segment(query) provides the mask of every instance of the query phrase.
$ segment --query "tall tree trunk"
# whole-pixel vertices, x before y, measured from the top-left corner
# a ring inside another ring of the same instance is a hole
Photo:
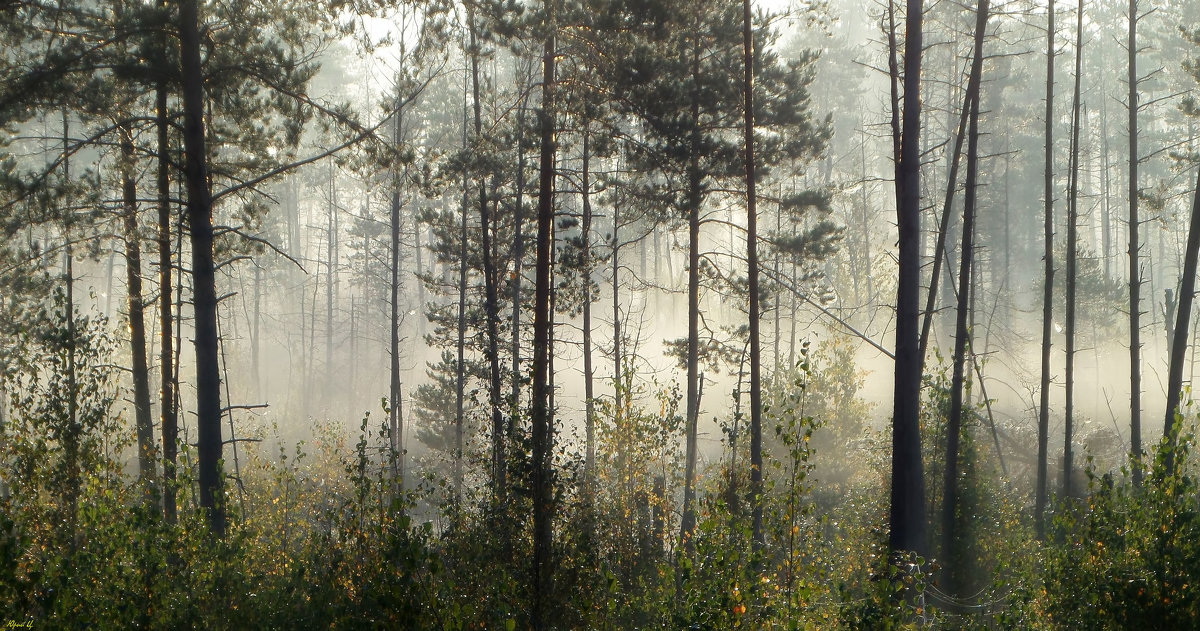
[[[551,260],[553,253],[552,233],[554,218],[556,88],[555,83],[555,0],[544,0],[546,26],[549,31],[545,40],[542,59],[543,73],[540,121],[539,180],[534,313],[533,398],[531,443],[532,448],[533,558],[533,602],[531,620],[532,627],[537,631],[553,626],[549,610],[553,577],[551,559],[553,503],[552,468],[553,426],[549,404],[549,363],[548,348],[551,338]]]
[[[181,0],[179,4],[182,91],[184,112],[183,121],[187,207],[192,255],[193,296],[196,360],[197,444],[199,498],[213,533],[223,537],[226,529],[226,509],[223,494],[224,483],[220,465],[222,449],[220,380],[218,359],[217,302],[213,253],[212,199],[208,179],[205,140],[204,101],[204,78],[200,50],[199,13],[197,0]]]
[[[585,393],[585,461],[584,465],[585,499],[591,497],[595,463],[594,373],[593,369],[592,318],[592,285],[591,236],[592,212],[590,197],[590,133],[589,122],[585,120],[582,135],[582,171],[581,175],[582,221],[581,227],[583,296],[582,315],[583,366]]]
[[[492,422],[492,469],[493,491],[497,498],[504,498],[507,490],[504,420],[502,399],[502,376],[499,357],[499,332],[498,295],[491,227],[491,221],[484,178],[480,176],[478,183],[478,199],[480,218],[485,295],[486,338],[490,380],[489,394]],[[479,72],[479,50],[473,9],[469,9],[468,19],[470,46],[475,141],[478,146],[482,139],[482,105]]]
[[[517,144],[518,154],[514,211],[514,231],[512,247],[513,272],[512,277],[511,353],[512,359],[511,391],[509,404],[510,416],[507,432],[511,436],[515,433],[516,420],[520,415],[520,384],[521,380],[520,357],[520,338],[522,275],[525,243],[523,238],[524,208],[524,193],[526,162],[524,141],[525,101],[523,97],[517,112]]]
[[[756,169],[754,147],[754,100],[753,96],[754,60],[751,1],[743,0],[743,38],[744,76],[743,85],[745,170],[747,202],[747,255],[749,310],[750,416],[750,448],[752,519],[752,535],[755,548],[761,551],[765,544],[763,529],[762,399],[761,384],[760,312],[759,278],[757,240]]]
[[[333,383],[335,372],[333,368],[333,349],[334,307],[336,291],[338,261],[337,256],[338,242],[336,173],[333,161],[329,161],[328,202],[326,257],[326,297],[325,346],[325,360],[324,365],[325,377],[321,379],[327,418],[330,414],[333,394],[336,390]]]
[[[390,292],[389,343],[389,407],[390,447],[393,453],[393,477],[402,491],[404,470],[404,451],[402,407],[402,390],[400,370],[400,323],[401,319],[399,301],[400,286],[401,184],[399,172],[393,172],[390,202],[390,271],[389,288]],[[392,122],[392,143],[395,150],[400,148],[403,118],[403,107],[397,103]],[[455,489],[457,499],[460,481],[456,464]],[[457,463],[459,458],[457,451],[454,459]]]
[[[967,101],[969,112],[968,143],[966,159],[966,175],[956,319],[955,345],[953,361],[950,409],[947,421],[942,517],[942,554],[947,566],[947,592],[953,595],[964,576],[962,564],[964,557],[959,551],[958,510],[959,455],[967,356],[970,344],[970,330],[968,326],[974,256],[974,234],[977,206],[979,133],[978,129],[983,47],[989,11],[989,0],[979,0],[974,38],[974,54],[967,90]]]
[[[1053,145],[1055,29],[1055,11],[1054,0],[1049,0],[1047,32],[1047,72],[1044,122],[1045,126],[1044,191],[1044,269],[1040,400],[1038,422],[1038,447],[1035,502],[1035,527],[1039,540],[1045,537],[1045,511],[1048,501],[1048,438],[1051,371],[1051,352],[1053,328],[1054,238],[1054,193],[1053,182],[1054,174]]]
[[[699,408],[699,372],[698,367],[699,343],[699,235],[702,194],[702,176],[699,163],[700,141],[699,112],[700,96],[697,88],[693,88],[691,103],[691,121],[690,156],[687,174],[688,181],[687,206],[689,239],[688,254],[688,335],[686,365],[687,392],[686,413],[686,462],[694,463],[697,449],[695,437]],[[695,523],[694,502],[694,464],[685,473],[683,508],[681,519],[681,541],[685,554],[690,554]],[[692,55],[692,66],[693,86],[699,82],[699,41],[694,44]]]
[[[1081,83],[1083,44],[1083,18],[1084,6],[1081,0],[1077,7],[1075,76],[1072,117],[1072,135],[1070,144],[1068,206],[1065,315],[1065,410],[1063,468],[1063,492],[1066,497],[1072,496],[1074,398],[1074,384],[1076,313],[1078,224],[1078,199],[1080,160],[1081,98]]]
[[[923,0],[907,0],[907,8],[904,59],[904,93],[902,126],[897,120],[895,97],[893,101],[893,130],[902,132],[894,138],[894,146],[899,149],[896,164],[897,225],[898,233],[898,270],[893,428],[892,439],[892,472],[890,489],[889,548],[893,556],[906,551],[925,552],[925,494],[920,439],[919,412],[921,361],[918,351],[918,330],[920,283],[920,105],[920,70],[922,47]],[[893,82],[897,81],[894,17],[894,3],[888,2],[892,22],[890,54]]]
[[[171,298],[173,285],[172,270],[170,163],[168,94],[166,79],[160,79],[156,87],[157,172],[156,176],[158,223],[159,304],[160,334],[160,414],[163,454],[163,505],[164,517],[168,523],[175,524],[177,513],[176,499],[177,417],[174,389],[174,339],[172,335],[173,316]],[[168,47],[165,34],[161,42],[164,56]],[[165,6],[165,2],[160,2],[160,7]]]
[[[466,307],[468,260],[468,211],[470,206],[468,176],[464,170],[462,182],[462,196],[460,212],[459,251],[457,338],[455,438],[454,483],[456,504],[461,502],[463,481],[464,439],[465,422],[464,411],[464,402],[466,382],[465,352],[466,338]],[[464,96],[463,127],[463,150],[467,148],[467,114]]]
[[[120,171],[122,190],[128,314],[131,351],[131,371],[133,383],[135,421],[138,451],[139,477],[146,499],[152,500],[156,494],[156,451],[154,441],[149,376],[141,265],[141,241],[139,233],[137,195],[135,175],[136,161],[131,130],[123,126],[119,131],[121,155]]]
[[[1127,52],[1128,56],[1127,99],[1129,149],[1128,192],[1129,213],[1128,218],[1129,315],[1130,381],[1130,437],[1132,477],[1135,485],[1140,485],[1142,479],[1141,412],[1141,356],[1140,323],[1141,307],[1140,232],[1138,171],[1140,160],[1138,153],[1138,110],[1138,88],[1140,80],[1137,74],[1137,46],[1138,0],[1128,0],[1128,31]]]
[[[1188,349],[1187,340],[1195,291],[1198,260],[1200,253],[1200,169],[1198,169],[1183,269],[1174,332],[1174,337],[1171,348],[1167,388],[1166,411],[1164,421],[1164,434],[1168,445],[1165,462],[1165,471],[1169,475],[1175,472],[1175,446],[1178,438],[1179,424],[1175,421],[1181,393],[1184,358]]]

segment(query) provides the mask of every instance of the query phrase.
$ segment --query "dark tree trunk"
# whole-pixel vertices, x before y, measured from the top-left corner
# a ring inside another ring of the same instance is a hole
[[[582,311],[583,371],[585,391],[585,453],[584,474],[586,499],[591,497],[595,462],[595,449],[594,384],[592,330],[592,303],[591,234],[592,212],[590,197],[590,130],[586,120],[582,136],[582,171],[581,175],[582,221],[581,227],[583,300]]]
[[[1198,258],[1200,254],[1200,170],[1198,170],[1196,189],[1193,196],[1193,203],[1178,302],[1178,312],[1175,320],[1174,337],[1171,348],[1167,388],[1166,411],[1164,422],[1164,433],[1167,443],[1165,470],[1168,475],[1175,472],[1175,447],[1178,437],[1179,425],[1176,421],[1176,414],[1180,399],[1183,377],[1184,358],[1188,349],[1187,338],[1195,292]]]
[[[919,415],[921,360],[918,352],[920,276],[920,78],[922,45],[923,1],[907,0],[903,115],[902,126],[897,121],[893,99],[893,129],[902,133],[893,142],[899,150],[896,162],[896,179],[898,242],[898,270],[892,461],[889,525],[889,548],[893,555],[906,551],[925,552],[925,492],[920,440]],[[892,26],[891,64],[894,83],[898,78],[893,17]],[[889,14],[895,10],[893,4],[889,3]]]
[[[974,54],[967,89],[967,105],[969,110],[968,143],[966,159],[966,174],[956,318],[955,343],[953,359],[950,408],[947,421],[942,516],[942,554],[946,564],[946,591],[953,595],[964,578],[962,564],[964,557],[959,550],[958,508],[959,455],[967,356],[970,344],[970,330],[968,325],[974,257],[974,234],[977,206],[979,133],[978,128],[983,48],[989,9],[989,0],[979,0],[974,38]]]
[[[694,502],[694,465],[697,447],[695,438],[699,407],[699,372],[698,368],[699,340],[699,235],[702,194],[702,175],[700,171],[699,156],[700,149],[699,92],[694,87],[691,102],[691,120],[690,157],[687,172],[687,211],[689,238],[688,253],[688,335],[686,365],[687,394],[686,411],[686,460],[689,464],[685,473],[683,509],[681,519],[681,543],[686,554],[690,554],[695,523]],[[698,84],[699,70],[699,43],[697,40],[692,51],[692,67],[693,85]]]
[[[1054,200],[1053,123],[1055,36],[1055,11],[1054,0],[1049,0],[1047,34],[1047,74],[1044,125],[1045,123],[1044,194],[1044,270],[1040,398],[1038,422],[1038,447],[1035,504],[1035,526],[1039,540],[1045,536],[1045,511],[1048,501],[1048,438],[1051,371],[1051,354],[1053,327],[1053,294],[1054,272],[1053,245],[1054,233],[1053,216]]]
[[[749,311],[750,415],[750,447],[752,522],[752,535],[755,548],[761,551],[765,543],[763,528],[762,402],[761,383],[760,314],[759,278],[757,245],[756,170],[754,147],[754,101],[753,97],[754,57],[751,4],[750,0],[743,0],[743,30],[744,74],[743,89],[744,111],[744,141],[747,196],[747,255]]]
[[[454,477],[455,503],[461,502],[463,481],[464,439],[465,422],[464,413],[464,402],[466,383],[465,349],[466,343],[466,309],[468,258],[468,211],[470,206],[467,174],[464,170],[462,184],[462,197],[460,211],[458,297],[457,333],[456,390]],[[466,149],[466,119],[467,113],[464,101],[463,122],[463,148]]]
[[[1128,65],[1128,87],[1127,100],[1129,151],[1128,196],[1129,321],[1130,377],[1130,437],[1132,477],[1135,485],[1140,485],[1142,479],[1141,412],[1141,356],[1140,325],[1141,305],[1140,234],[1138,170],[1140,162],[1138,151],[1138,88],[1140,81],[1137,74],[1137,45],[1138,0],[1129,0],[1128,11],[1128,39],[1127,43]]]
[[[506,450],[502,396],[502,378],[499,355],[499,329],[498,296],[491,228],[491,221],[484,179],[480,176],[478,184],[478,201],[479,205],[485,299],[486,337],[490,381],[489,394],[492,422],[492,466],[493,492],[497,498],[505,497],[507,488],[506,475]],[[475,140],[478,144],[482,139],[482,106],[479,73],[479,53],[473,9],[468,16],[469,27]]]
[[[206,512],[211,531],[218,536],[223,536],[226,528],[223,476],[220,467],[222,450],[220,382],[218,358],[217,303],[213,250],[212,200],[207,171],[204,112],[204,76],[201,60],[198,0],[180,0],[179,7],[185,162],[185,176],[187,191],[187,208],[192,254],[193,295],[196,360],[197,436],[198,479],[200,505]]]
[[[160,414],[163,454],[163,505],[164,517],[168,523],[175,523],[177,515],[176,497],[177,415],[174,390],[174,339],[172,335],[173,316],[171,298],[173,285],[172,274],[170,163],[168,95],[166,81],[161,79],[156,87],[157,172],[156,176],[158,223],[159,304],[160,334]],[[162,45],[164,55],[167,47],[165,36]]]
[[[400,371],[400,311],[399,302],[400,286],[401,208],[400,173],[393,173],[390,203],[390,270],[389,289],[390,293],[389,342],[389,409],[390,447],[393,453],[393,477],[399,491],[403,489],[404,462],[404,449],[402,407],[402,387]],[[393,115],[392,144],[398,150],[400,145],[404,110],[398,105]],[[460,484],[456,468],[455,484]],[[456,451],[456,464],[459,457]],[[456,499],[458,489],[456,485]]]
[[[552,626],[549,611],[553,577],[551,559],[553,503],[552,471],[553,426],[549,404],[550,360],[548,349],[551,338],[551,261],[553,253],[554,194],[555,176],[555,4],[554,0],[545,0],[546,24],[549,30],[544,46],[542,62],[543,74],[540,119],[539,183],[535,283],[532,429],[531,436],[532,448],[533,556],[533,603],[531,615],[531,626],[538,631]]]
[[[136,161],[131,131],[123,126],[120,131],[121,164],[120,169],[122,190],[128,314],[131,350],[131,372],[133,384],[135,422],[138,449],[139,481],[148,500],[152,500],[156,494],[156,450],[154,442],[145,320],[145,309],[142,284],[141,259],[141,241],[139,233],[137,195],[135,176]]]
[[[1080,1],[1077,10],[1077,28],[1075,74],[1072,117],[1072,136],[1070,141],[1066,270],[1065,321],[1065,408],[1063,474],[1063,492],[1066,497],[1072,496],[1074,397],[1074,383],[1076,312],[1078,225],[1078,197],[1080,162],[1081,87],[1084,2]]]

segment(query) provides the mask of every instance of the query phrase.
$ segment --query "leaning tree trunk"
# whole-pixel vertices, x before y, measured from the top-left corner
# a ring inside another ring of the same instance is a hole
[[[1193,203],[1178,303],[1178,308],[1171,351],[1167,388],[1166,413],[1164,420],[1164,434],[1167,444],[1165,463],[1165,472],[1169,475],[1175,471],[1175,446],[1178,438],[1179,424],[1175,421],[1181,394],[1184,358],[1187,352],[1187,338],[1194,298],[1198,256],[1200,252],[1200,169],[1198,169],[1196,189],[1193,196]]]
[[[970,331],[968,325],[969,303],[972,292],[972,267],[974,259],[974,230],[977,207],[979,130],[978,126],[983,45],[988,17],[989,0],[981,0],[978,6],[974,38],[974,56],[967,88],[969,113],[968,144],[966,159],[966,175],[956,321],[955,346],[953,360],[950,409],[947,421],[942,516],[942,552],[947,571],[946,591],[953,595],[963,577],[962,556],[959,551],[958,514],[959,448],[962,425],[963,402]]]
[[[226,528],[226,515],[220,462],[222,451],[220,382],[218,358],[217,305],[213,248],[212,199],[208,179],[205,140],[204,105],[204,78],[200,49],[199,13],[197,0],[181,0],[179,5],[182,95],[183,99],[183,134],[185,153],[185,177],[187,192],[187,214],[191,239],[196,370],[198,482],[200,505],[206,511],[211,531],[218,536],[223,536]]]
[[[897,89],[893,86],[893,128],[899,137],[894,137],[894,145],[899,149],[896,164],[897,226],[898,232],[898,269],[893,427],[892,440],[892,470],[890,492],[889,549],[894,556],[905,551],[925,552],[925,492],[920,440],[919,409],[921,371],[918,344],[920,277],[920,97],[920,71],[922,42],[923,0],[907,0],[907,7],[904,61],[904,94],[902,123],[896,119]],[[889,2],[889,12],[892,16],[890,63],[893,83],[898,81],[893,6]]]

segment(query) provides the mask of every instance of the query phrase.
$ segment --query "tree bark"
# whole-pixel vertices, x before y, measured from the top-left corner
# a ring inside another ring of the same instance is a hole
[[[488,206],[485,182],[481,175],[478,182],[478,202],[479,206],[485,293],[486,340],[488,348],[489,376],[489,396],[492,420],[492,466],[493,492],[498,499],[506,496],[506,450],[502,396],[502,376],[499,357],[499,324],[497,283],[491,229],[491,218]],[[469,29],[475,141],[478,145],[482,140],[482,105],[479,74],[479,53],[474,13],[473,9],[469,9],[468,18]]]
[[[120,172],[122,193],[127,292],[127,301],[131,354],[131,372],[133,384],[135,424],[138,450],[139,478],[146,499],[150,501],[156,493],[156,451],[154,441],[150,391],[141,265],[141,241],[138,232],[138,211],[135,175],[136,161],[131,131],[125,126],[119,130],[121,157]]]
[[[765,544],[763,529],[762,399],[761,384],[760,307],[757,239],[756,169],[754,147],[754,100],[753,96],[754,56],[751,4],[750,0],[743,0],[743,28],[744,78],[743,82],[745,171],[747,202],[747,255],[749,311],[750,415],[750,447],[752,522],[752,536],[755,548],[761,551]]]
[[[1063,492],[1066,497],[1072,496],[1074,400],[1074,383],[1076,314],[1078,223],[1078,198],[1080,159],[1081,99],[1081,83],[1083,44],[1083,18],[1084,6],[1081,0],[1077,8],[1075,76],[1073,102],[1069,173],[1065,313],[1065,410],[1063,468]]]
[[[223,494],[224,483],[220,465],[222,451],[220,382],[218,358],[217,305],[213,248],[212,201],[209,185],[205,141],[204,102],[204,76],[201,62],[198,0],[181,0],[179,6],[185,161],[185,177],[187,192],[187,208],[192,256],[193,296],[196,361],[197,433],[198,481],[200,505],[207,515],[210,528],[215,535],[223,538],[226,528],[226,509]]]
[[[176,497],[177,415],[174,387],[174,338],[172,334],[173,316],[171,298],[173,286],[172,271],[170,164],[168,95],[166,80],[161,78],[156,87],[156,122],[158,162],[156,178],[158,222],[159,305],[160,331],[160,416],[163,452],[163,510],[165,520],[171,524],[175,523],[177,515]],[[165,34],[160,44],[165,55],[167,46]]]
[[[1047,34],[1047,69],[1045,110],[1044,207],[1044,270],[1040,398],[1038,422],[1038,449],[1035,500],[1035,527],[1039,540],[1045,537],[1045,511],[1048,501],[1048,438],[1051,371],[1051,354],[1053,327],[1053,305],[1054,263],[1053,251],[1054,229],[1053,221],[1054,198],[1053,179],[1054,175],[1053,144],[1055,29],[1055,9],[1054,0],[1049,0]]]
[[[894,130],[901,130],[902,135],[893,142],[899,149],[896,170],[898,249],[898,270],[893,428],[892,441],[892,472],[890,489],[889,548],[894,556],[906,551],[925,553],[925,493],[920,439],[919,410],[921,370],[918,349],[918,333],[920,278],[920,70],[922,47],[923,1],[907,0],[904,64],[904,94],[902,129],[893,112]],[[896,71],[895,48],[891,46],[892,68]],[[889,2],[889,13],[894,12],[894,5]]]
[[[530,625],[537,631],[553,626],[549,610],[553,578],[551,559],[553,503],[552,468],[553,426],[549,404],[549,361],[548,348],[551,338],[551,263],[553,244],[555,164],[556,143],[555,136],[556,89],[555,82],[555,0],[544,0],[546,26],[550,29],[544,44],[542,60],[543,74],[540,119],[539,181],[534,310],[533,401],[531,442],[532,458],[533,548],[533,602]]]
[[[1140,485],[1142,480],[1141,411],[1141,356],[1140,323],[1141,307],[1140,232],[1138,171],[1140,160],[1138,153],[1138,104],[1137,45],[1138,0],[1129,0],[1127,52],[1128,56],[1127,99],[1129,148],[1128,195],[1129,210],[1128,221],[1129,296],[1130,400],[1130,436],[1132,477],[1135,485]]]
[[[582,166],[581,181],[582,215],[581,230],[582,248],[581,257],[583,292],[582,319],[583,365],[585,393],[585,461],[584,466],[585,498],[591,498],[595,463],[595,435],[594,384],[592,330],[592,304],[591,235],[592,211],[590,199],[590,132],[589,123],[585,119],[582,137]]]
[[[1193,195],[1193,203],[1178,302],[1178,310],[1175,322],[1174,337],[1171,348],[1167,388],[1166,411],[1164,422],[1164,434],[1167,444],[1165,470],[1168,475],[1175,473],[1175,447],[1178,439],[1179,425],[1176,421],[1176,414],[1181,394],[1184,359],[1188,349],[1187,339],[1196,287],[1197,264],[1200,253],[1200,169],[1198,169],[1196,188]]]
[[[946,431],[947,439],[943,485],[942,528],[942,554],[946,564],[947,592],[953,595],[963,577],[962,558],[958,549],[958,509],[959,455],[967,356],[970,344],[970,330],[968,325],[974,256],[974,232],[977,207],[979,132],[978,128],[983,48],[989,9],[989,0],[979,0],[974,38],[974,55],[967,90],[967,101],[969,112],[968,145],[966,159],[966,176],[959,277],[950,407]]]

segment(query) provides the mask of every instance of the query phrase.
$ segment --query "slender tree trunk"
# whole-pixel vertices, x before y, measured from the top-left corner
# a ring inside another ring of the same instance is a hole
[[[556,150],[555,131],[556,104],[555,97],[555,0],[544,0],[546,25],[549,29],[544,46],[542,62],[543,69],[542,100],[540,115],[540,162],[537,229],[534,316],[533,398],[531,443],[532,455],[533,548],[533,602],[530,625],[537,631],[552,627],[550,611],[553,579],[551,560],[553,503],[552,468],[553,426],[549,404],[549,363],[548,348],[551,338],[551,262],[554,244],[552,238],[554,214],[555,154]]]
[[[159,306],[160,330],[160,416],[163,450],[163,505],[164,517],[168,523],[175,523],[177,514],[176,499],[177,419],[174,389],[174,339],[172,335],[173,316],[171,298],[173,285],[172,270],[170,164],[168,93],[165,79],[160,79],[156,87],[156,123],[158,160],[156,177],[158,221]],[[167,47],[165,34],[160,44],[165,55]]]
[[[1128,11],[1128,32],[1127,51],[1128,55],[1127,100],[1129,149],[1128,194],[1129,211],[1128,220],[1129,299],[1130,385],[1130,436],[1132,477],[1135,485],[1140,485],[1142,479],[1141,412],[1141,356],[1140,323],[1141,307],[1140,232],[1138,171],[1140,160],[1138,153],[1138,110],[1138,88],[1140,81],[1137,72],[1137,46],[1138,0],[1129,0]]]
[[[743,82],[745,175],[747,191],[747,255],[749,310],[750,416],[750,450],[752,517],[752,535],[755,548],[761,551],[765,544],[763,529],[762,403],[761,380],[759,265],[757,246],[756,168],[754,146],[754,52],[751,4],[750,0],[743,0],[743,28],[744,78]]]
[[[336,172],[332,161],[329,162],[327,237],[326,250],[326,297],[325,346],[325,360],[324,364],[325,376],[322,381],[326,414],[328,418],[332,405],[332,398],[336,389],[333,383],[336,373],[333,368],[333,346],[334,312],[337,272],[337,211]]]
[[[212,201],[208,178],[205,139],[204,104],[204,79],[200,49],[199,13],[197,0],[180,0],[179,7],[185,162],[185,177],[187,188],[187,213],[191,238],[195,343],[196,352],[197,444],[199,496],[201,508],[206,511],[211,531],[222,538],[226,528],[223,474],[220,469],[222,447],[220,378],[218,360],[217,301],[213,255]]]
[[[457,333],[456,392],[454,485],[456,503],[461,502],[463,481],[464,438],[464,401],[466,382],[465,352],[466,338],[466,308],[468,257],[468,212],[470,204],[467,174],[464,170],[462,184],[462,197],[460,211],[458,301]],[[463,150],[467,148],[467,113],[464,101],[463,122]]]
[[[896,178],[898,245],[898,270],[892,460],[889,525],[889,548],[894,556],[905,551],[925,552],[925,494],[920,440],[919,413],[921,362],[918,350],[918,333],[920,278],[920,95],[920,71],[922,44],[923,1],[907,0],[907,8],[904,59],[904,95],[902,128],[895,110],[898,100],[895,96],[898,71],[895,56],[894,4],[889,1],[889,13],[892,21],[890,54],[893,82],[893,121],[894,145],[897,149]]]
[[[121,159],[120,171],[122,191],[128,315],[131,351],[131,370],[133,385],[135,421],[138,448],[139,480],[147,500],[152,500],[156,494],[156,451],[154,441],[149,376],[141,265],[141,240],[139,236],[137,194],[135,176],[136,161],[131,131],[123,126],[119,132],[120,139]]]
[[[1053,147],[1055,28],[1055,11],[1054,0],[1049,0],[1047,32],[1047,72],[1044,122],[1045,126],[1044,191],[1044,269],[1040,400],[1038,422],[1038,447],[1035,504],[1035,526],[1039,540],[1045,537],[1045,511],[1048,501],[1048,439],[1051,369],[1051,354],[1053,327],[1054,241],[1054,190],[1053,186],[1054,170]]]
[[[592,211],[590,199],[590,133],[589,122],[585,121],[582,136],[582,171],[581,175],[582,221],[581,227],[583,295],[582,316],[583,364],[585,395],[585,452],[584,475],[586,498],[591,498],[595,461],[594,374],[593,368],[592,319],[592,285],[591,238]]]
[[[505,498],[507,489],[504,420],[502,398],[502,376],[499,357],[499,329],[498,296],[490,216],[484,179],[479,177],[478,192],[485,292],[485,310],[490,383],[489,392],[492,421],[492,465],[493,491],[497,498]],[[469,28],[475,140],[478,144],[482,139],[482,105],[479,74],[479,53],[474,13],[471,9],[468,18]]]
[[[1081,100],[1081,82],[1083,45],[1083,18],[1084,6],[1081,0],[1077,7],[1075,78],[1073,99],[1071,148],[1069,170],[1065,315],[1065,410],[1063,472],[1063,492],[1066,497],[1072,496],[1074,402],[1076,311],[1078,224],[1078,199],[1080,158]]]
[[[512,247],[513,270],[512,277],[511,353],[512,357],[512,368],[510,402],[510,417],[507,431],[511,438],[515,431],[516,420],[520,415],[520,406],[521,358],[520,347],[522,274],[524,254],[523,224],[524,218],[524,193],[526,162],[524,147],[525,102],[522,98],[517,114],[518,141],[517,139],[518,155],[514,209],[514,231]]]
[[[989,0],[979,0],[975,27],[974,54],[967,91],[969,118],[965,194],[963,214],[959,277],[950,407],[946,430],[947,438],[943,487],[942,526],[942,554],[947,566],[947,592],[953,595],[964,578],[963,565],[964,557],[959,550],[958,513],[959,455],[967,356],[970,344],[970,332],[968,321],[972,291],[972,272],[974,260],[974,232],[977,207],[979,132],[978,128],[983,48],[989,9]]]
[[[401,202],[400,173],[393,171],[390,204],[390,271],[389,288],[390,292],[389,343],[389,407],[390,447],[394,455],[392,475],[399,489],[403,490],[404,460],[404,446],[402,408],[402,387],[400,371],[400,330],[401,319],[399,303],[400,295]],[[394,148],[399,149],[403,125],[403,108],[398,104],[393,115],[392,142]],[[455,497],[458,498],[460,480],[458,469],[459,451],[455,453]]]
[[[1164,422],[1164,435],[1168,445],[1165,462],[1165,471],[1169,475],[1175,472],[1175,447],[1178,439],[1179,425],[1176,421],[1176,414],[1180,400],[1184,359],[1188,349],[1187,341],[1193,303],[1196,290],[1196,279],[1198,263],[1200,256],[1200,169],[1198,169],[1196,188],[1193,195],[1193,203],[1178,302],[1178,311],[1175,321],[1174,336],[1171,349],[1167,388],[1166,411]]]

